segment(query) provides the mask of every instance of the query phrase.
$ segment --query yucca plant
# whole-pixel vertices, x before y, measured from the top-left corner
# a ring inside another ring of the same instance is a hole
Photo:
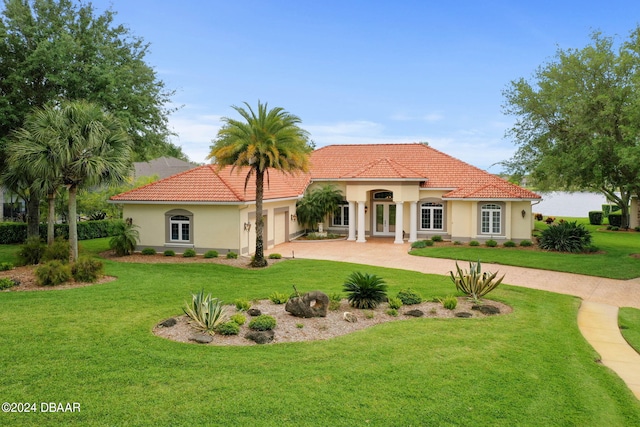
[[[481,264],[479,260],[477,263],[469,262],[470,270],[462,270],[456,261],[456,266],[457,272],[450,271],[450,276],[458,291],[462,292],[474,301],[477,302],[484,296],[496,288],[504,280],[504,275],[496,281],[497,273],[481,272]]]
[[[563,222],[549,227],[543,231],[539,241],[539,245],[541,249],[554,251],[578,253],[583,252],[591,245],[591,235],[584,225],[576,222]]]
[[[380,303],[384,301],[387,295],[387,286],[383,279],[376,275],[372,275],[367,273],[353,272],[348,277],[344,284],[343,289],[347,294],[347,298],[351,306],[355,308],[366,309],[376,308]]]
[[[191,319],[193,325],[198,329],[213,334],[216,327],[225,321],[225,309],[222,302],[216,298],[212,298],[210,293],[206,295],[202,289],[198,294],[192,294],[192,300],[190,304],[188,302],[184,310],[185,314]]]

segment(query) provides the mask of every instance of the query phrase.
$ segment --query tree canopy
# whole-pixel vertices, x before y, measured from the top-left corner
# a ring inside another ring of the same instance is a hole
[[[241,168],[248,168],[245,183],[245,188],[251,176],[255,176],[256,184],[256,248],[252,265],[259,268],[268,265],[264,255],[263,229],[264,225],[262,211],[264,192],[264,176],[271,169],[287,173],[293,173],[309,170],[309,155],[312,149],[309,144],[308,133],[298,126],[300,118],[279,107],[268,109],[267,103],[258,102],[258,107],[256,112],[245,102],[246,109],[236,106],[232,106],[245,120],[238,120],[226,117],[222,118],[223,124],[217,135],[209,155],[219,167],[230,165]]]
[[[631,32],[629,39],[617,45],[615,40],[598,32],[592,34],[592,44],[581,49],[558,49],[553,60],[540,66],[530,82],[523,78],[513,81],[505,91],[505,112],[516,117],[515,124],[508,134],[518,146],[515,156],[505,164],[515,173],[531,175],[537,186],[543,189],[588,189],[602,192],[622,208],[623,222],[627,220],[630,196],[640,194],[640,27]]]
[[[180,148],[168,142],[167,116],[171,111],[168,105],[173,94],[145,61],[150,45],[134,35],[124,25],[114,25],[115,12],[110,9],[99,15],[91,4],[77,3],[71,0],[5,0],[0,21],[0,144],[6,144],[9,133],[22,126],[26,115],[35,107],[43,107],[48,103],[59,103],[65,100],[86,100],[97,104],[114,114],[123,124],[134,142],[136,159],[145,160],[165,154],[185,158]]]

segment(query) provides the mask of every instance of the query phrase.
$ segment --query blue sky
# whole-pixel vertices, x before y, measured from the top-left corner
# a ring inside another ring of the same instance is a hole
[[[141,0],[94,0],[93,5],[100,11],[110,6],[117,12],[116,22],[126,24],[132,32],[152,45],[147,61],[176,93],[173,100],[181,109],[170,117],[170,128],[179,135],[174,140],[193,161],[203,162],[221,124],[220,117],[239,117],[231,107],[246,102],[253,106],[260,100],[298,115],[317,147],[334,144],[429,142],[433,147],[495,174],[502,169],[492,164],[510,158],[517,146],[504,136],[514,119],[502,113],[503,91],[513,79],[530,78],[538,66],[552,59],[557,49],[581,48],[589,44],[591,31],[597,30],[624,40],[640,22],[640,1],[579,1],[360,1]]]

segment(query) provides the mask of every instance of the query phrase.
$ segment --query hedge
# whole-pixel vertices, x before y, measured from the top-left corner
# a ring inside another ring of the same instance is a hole
[[[622,226],[622,215],[619,213],[612,213],[608,215],[609,226],[613,226],[620,227]]]
[[[588,216],[589,216],[589,220],[591,225],[602,225],[604,215],[604,211],[589,211]]]
[[[122,219],[109,219],[111,220],[82,221],[77,223],[78,235],[78,240],[86,240],[103,237],[110,237],[115,233],[116,225],[122,223]],[[27,234],[27,223],[7,222],[5,223],[0,223],[0,244],[21,244],[26,240]],[[54,224],[55,237],[61,236],[68,240],[69,228],[68,224]],[[47,237],[47,224],[40,224],[39,229],[40,237],[45,241]]]

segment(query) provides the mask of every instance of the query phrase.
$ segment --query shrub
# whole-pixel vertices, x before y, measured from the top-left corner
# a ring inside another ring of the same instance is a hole
[[[426,246],[426,241],[424,240],[420,240],[412,243],[411,246],[412,249],[416,249],[425,248]]]
[[[261,315],[252,319],[249,324],[248,327],[253,330],[263,331],[270,330],[274,329],[276,325],[276,320],[274,317],[267,315]]]
[[[139,239],[139,233],[136,225],[128,222],[123,222],[118,225],[115,233],[109,242],[110,249],[114,251],[117,256],[124,256],[129,255],[134,252],[137,243]]]
[[[455,285],[457,290],[463,293],[476,302],[481,298],[496,288],[504,279],[504,275],[496,281],[497,273],[481,272],[481,264],[479,260],[476,264],[469,262],[470,267],[468,271],[463,271],[458,265],[456,260],[456,274],[450,270],[450,277]]]
[[[406,288],[397,293],[397,298],[401,300],[404,305],[413,305],[421,303],[423,300],[422,296],[418,293],[410,288]]]
[[[520,241],[520,246],[523,247],[530,247],[534,244],[529,240],[525,240],[527,239]]]
[[[510,240],[503,243],[504,248],[505,247],[507,247],[511,248],[516,247],[516,243]]]
[[[589,220],[591,225],[601,225],[603,221],[604,216],[604,212],[600,211],[589,211],[588,214]]]
[[[14,266],[12,263],[8,262],[1,262],[0,265],[0,271],[6,271],[11,270],[15,267]]]
[[[186,249],[183,253],[183,257],[195,257],[196,255],[196,253],[194,249]]]
[[[368,309],[365,313],[365,318],[368,319],[373,319],[375,317],[375,313],[373,311],[369,310]]]
[[[550,216],[546,218],[545,221],[548,225],[552,224],[555,220],[555,218]]]
[[[388,308],[385,313],[391,316],[397,317],[398,315],[398,310],[394,308]]]
[[[620,227],[622,226],[622,216],[619,212],[617,213],[613,213],[612,211],[612,213],[608,215],[608,219],[609,223],[611,226]]]
[[[18,286],[20,282],[14,279],[10,278],[0,278],[0,290],[3,290],[8,289],[15,286]]]
[[[591,253],[595,253],[599,251],[601,249],[597,246],[593,245],[589,245],[586,249],[585,247],[585,252]]]
[[[440,300],[440,301],[444,308],[450,310],[454,310],[456,307],[458,302],[456,297],[454,296],[448,296],[444,298]]]
[[[286,294],[277,292],[273,292],[270,296],[269,294],[269,300],[275,304],[283,304],[287,302],[289,298],[290,297]]]
[[[79,282],[88,282],[93,283],[103,276],[104,270],[104,265],[102,261],[93,258],[85,257],[80,257],[74,264],[71,269],[74,279]]]
[[[238,254],[234,252],[231,251],[227,253],[226,256],[227,259],[236,259],[238,258]]]
[[[210,293],[206,295],[203,290],[196,294],[192,294],[192,298],[191,302],[185,305],[184,312],[191,320],[193,326],[205,332],[214,333],[216,327],[224,322],[225,309],[221,301],[216,298],[212,298]]]
[[[46,247],[44,251],[42,256],[42,260],[47,261],[56,260],[60,261],[64,263],[68,263],[70,258],[70,246],[69,241],[61,237],[57,237],[52,245]]]
[[[342,295],[339,293],[333,293],[329,295],[329,309],[333,311],[335,311],[339,309],[342,299]]]
[[[488,247],[496,247],[498,244],[496,240],[490,239],[485,242],[485,245]]]
[[[403,304],[402,300],[400,298],[396,297],[389,297],[388,300],[389,308],[398,310]]]
[[[57,260],[52,260],[38,267],[35,271],[37,284],[41,286],[55,286],[70,280],[72,276],[71,271],[71,266],[63,263]]]
[[[377,307],[380,302],[384,301],[387,295],[387,286],[384,280],[380,277],[376,275],[367,273],[353,272],[347,278],[343,286],[343,290],[347,293],[347,298],[351,306],[356,308],[367,309]]]
[[[555,251],[576,253],[583,252],[585,248],[589,246],[591,242],[591,235],[584,225],[573,222],[564,222],[550,227],[543,231],[539,240],[539,247],[542,249]]]
[[[469,243],[469,246],[480,246],[480,243],[479,242],[475,240],[471,240]]]
[[[204,253],[204,257],[205,259],[216,258],[218,257],[218,252],[214,250],[210,250]]]
[[[244,299],[236,299],[234,302],[235,306],[238,311],[247,311],[251,306],[250,302]]]
[[[282,255],[278,253],[273,253],[268,256],[269,259],[281,259],[282,257]]]
[[[32,236],[27,238],[24,244],[20,246],[20,248],[17,253],[18,260],[20,265],[34,265],[38,264],[43,256],[46,246],[38,236]]]
[[[534,213],[534,216],[535,220],[540,221],[544,220],[543,219],[543,214],[539,213]]]
[[[609,230],[614,231],[619,231],[620,229],[620,227],[616,226],[610,226]]]
[[[637,226],[633,229],[637,232],[640,232],[640,226]]]
[[[242,314],[241,313],[237,313],[230,316],[230,320],[234,322],[239,325],[243,325],[246,321],[246,317]]]
[[[142,255],[154,255],[157,253],[155,249],[153,248],[144,248],[141,252]]]
[[[432,240],[425,240],[424,242],[426,247],[430,247],[434,245],[434,241]]]
[[[239,324],[233,321],[228,321],[223,323],[218,324],[215,328],[215,332],[227,336],[232,335],[236,335],[240,332],[240,328]]]
[[[175,256],[175,251],[171,250],[165,250],[163,253],[164,256]]]
[[[457,240],[452,243],[455,245],[462,245],[462,242]]]
[[[443,240],[442,236],[440,235],[435,235],[431,237],[431,240],[434,242],[442,242]]]
[[[608,204],[605,204],[601,205],[604,217],[608,217],[611,212],[611,206],[613,206]]]

